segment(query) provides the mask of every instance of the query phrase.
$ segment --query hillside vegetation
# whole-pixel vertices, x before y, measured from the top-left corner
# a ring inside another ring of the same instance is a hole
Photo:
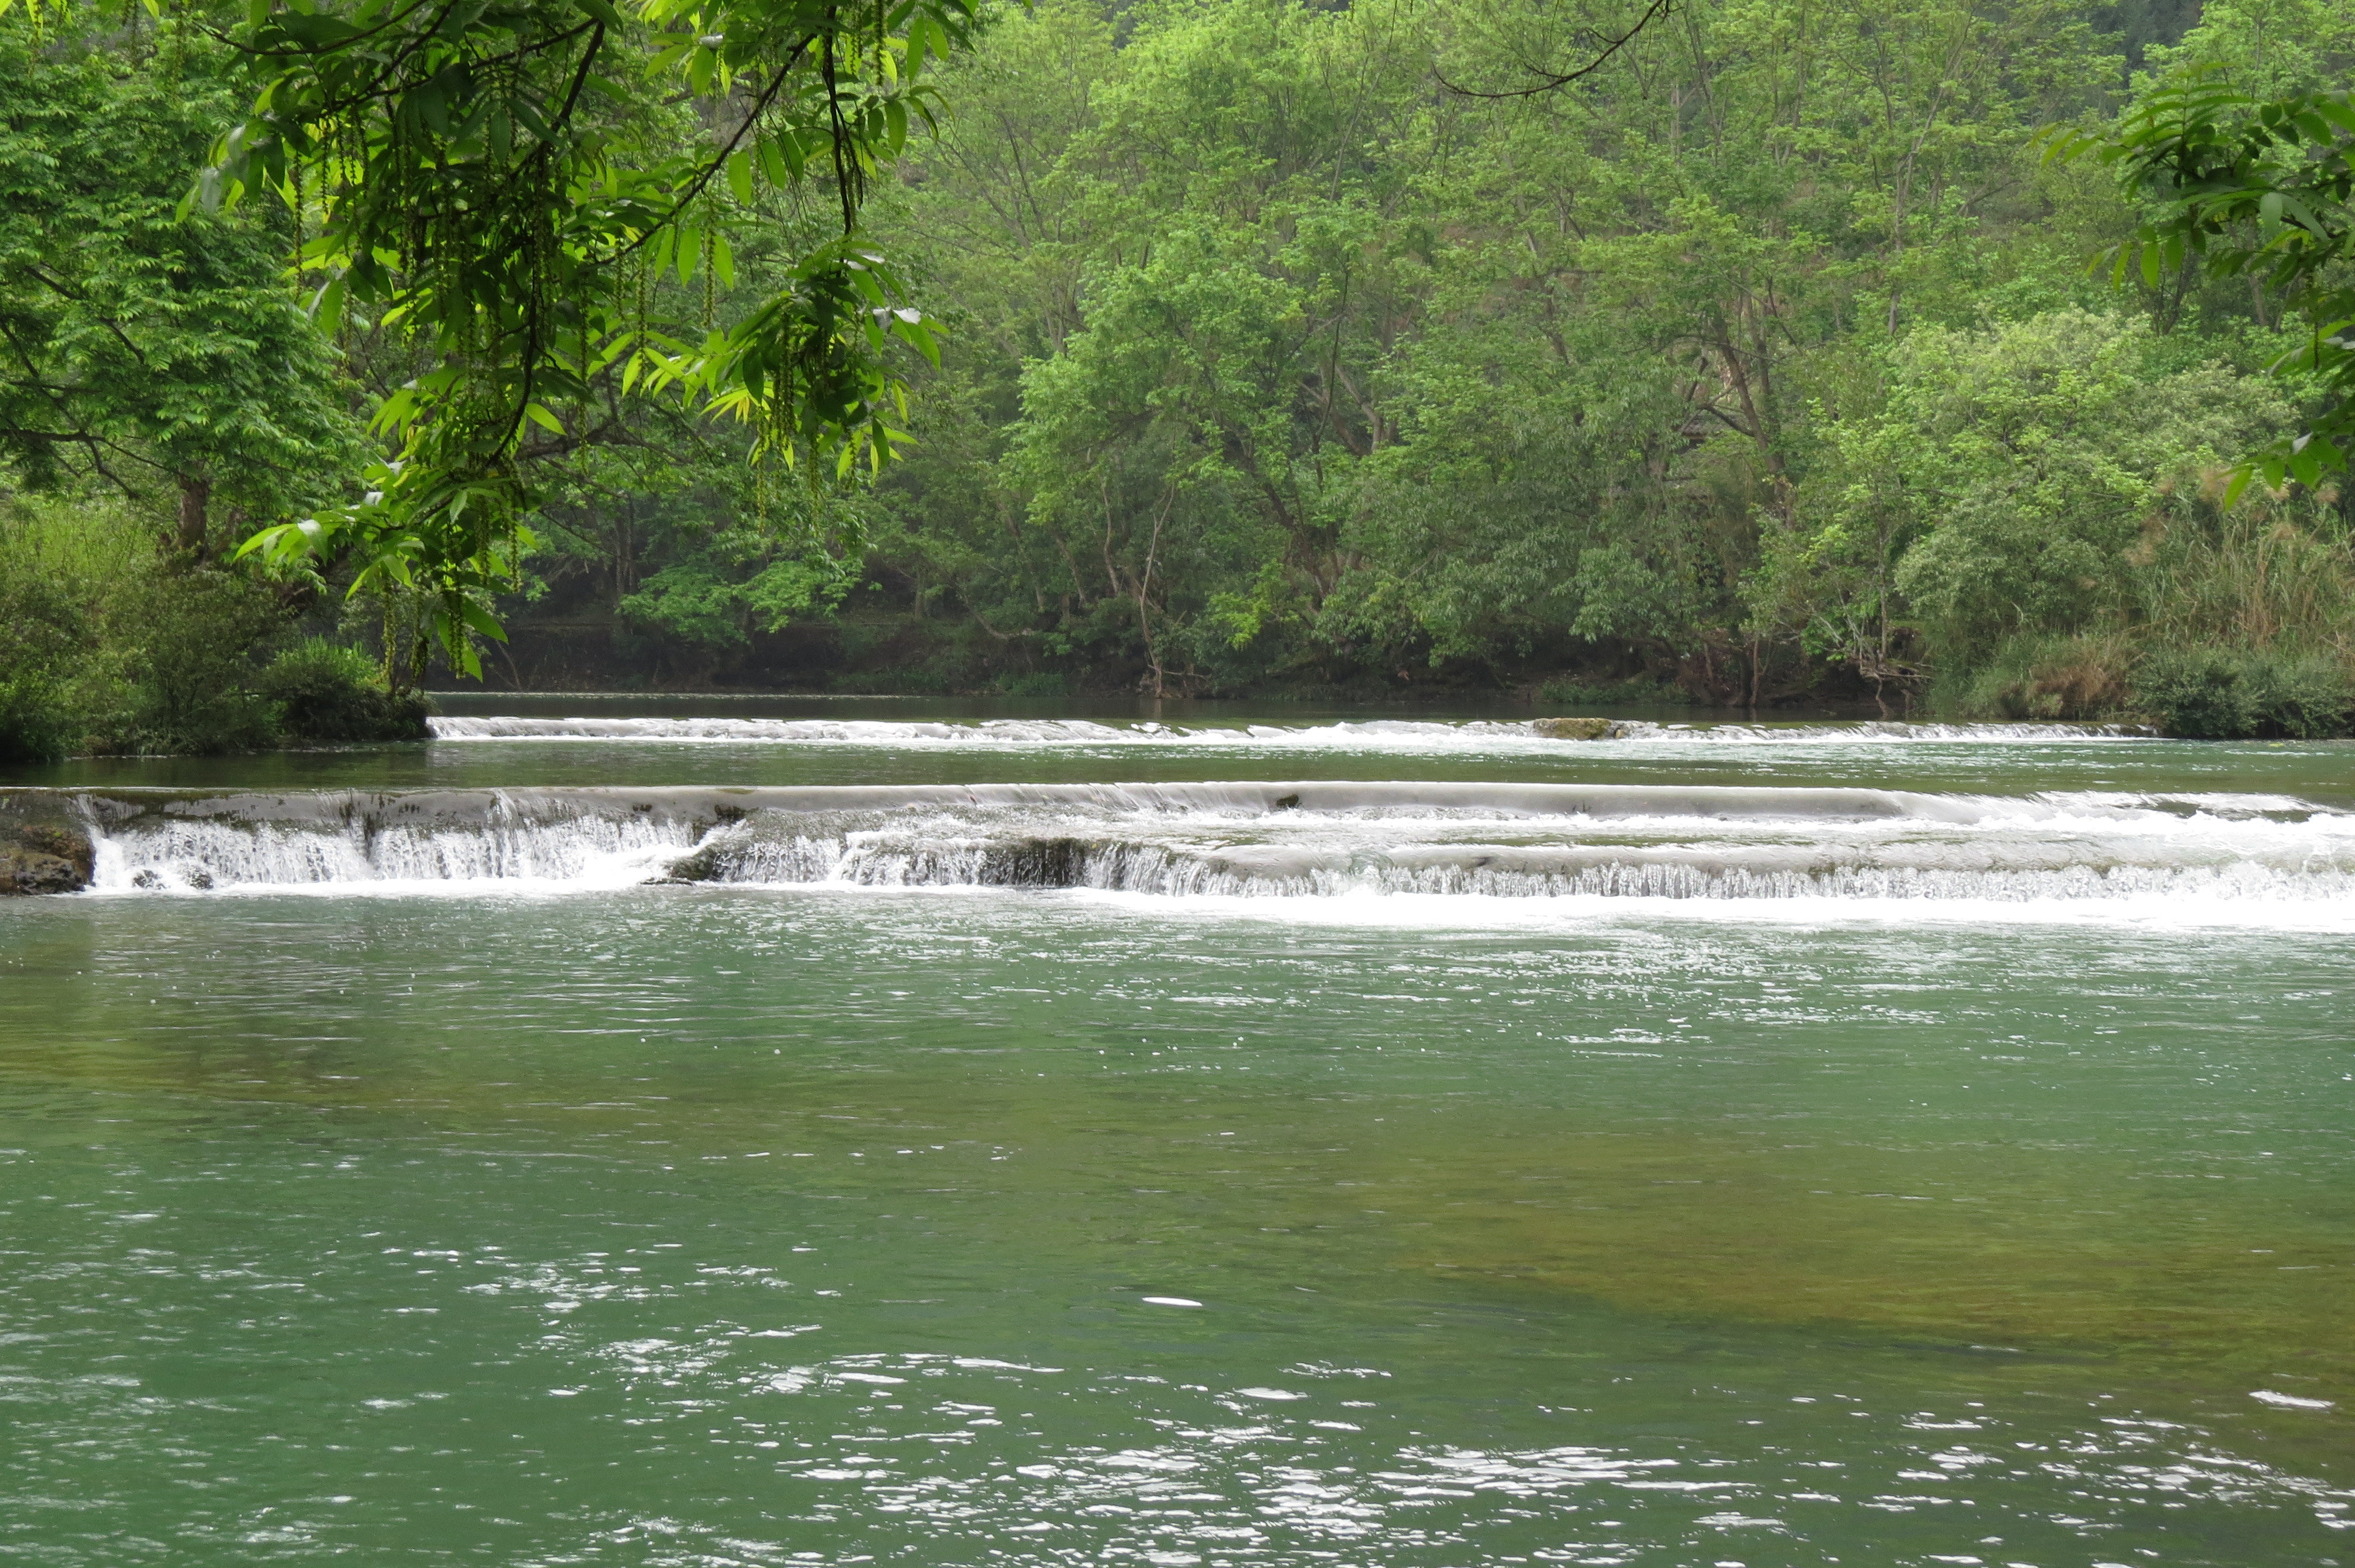
[[[518,446],[514,576],[483,587],[485,673],[516,683],[1200,695],[1535,691],[1563,702],[1855,703],[1893,713],[2147,720],[2194,736],[2332,736],[2355,725],[2355,503],[2328,477],[2229,491],[2235,463],[2306,424],[2324,389],[2277,366],[2323,327],[2257,270],[2222,279],[2190,254],[2117,273],[2087,263],[2150,219],[2099,162],[2044,155],[2050,127],[2102,131],[2190,68],[2259,99],[2344,83],[2355,63],[2355,13],[2329,0],[2211,0],[2204,8],[2055,0],[1692,0],[1641,27],[1632,8],[1500,0],[1041,2],[997,10],[937,79],[943,122],[863,186],[858,227],[943,332],[939,364],[900,352],[911,395],[896,462],[790,478],[746,461],[762,431],[620,397],[616,366]],[[11,382],[0,448],[16,521],[0,529],[1,667],[0,747],[187,744],[267,730],[266,668],[299,632],[362,650],[399,692],[426,611],[340,557],[231,562],[243,535],[334,500],[384,431],[368,422],[426,362],[381,315],[319,326],[287,285],[285,211],[175,207],[254,67],[192,31],[184,39],[17,35],[4,68],[43,85],[0,115],[0,164],[11,184],[5,322],[69,359],[134,461],[25,433],[44,377]],[[724,328],[794,277],[826,220],[829,176],[814,162],[802,185],[728,197],[730,262],[637,276],[642,302]],[[168,624],[143,593],[234,627],[246,718],[165,718],[127,630]],[[99,291],[167,294],[174,351],[118,364]],[[70,571],[48,567],[67,516],[90,520]],[[59,152],[91,172],[72,195],[39,184]],[[681,108],[669,132],[692,150],[718,132]],[[121,103],[152,119],[121,157]]]

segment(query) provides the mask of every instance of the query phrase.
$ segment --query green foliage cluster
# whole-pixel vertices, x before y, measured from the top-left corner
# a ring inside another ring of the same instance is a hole
[[[272,582],[227,560],[245,536],[337,496],[362,459],[364,402],[339,352],[284,283],[293,235],[282,213],[182,210],[180,200],[211,142],[250,101],[252,63],[183,17],[159,25],[134,9],[125,23],[101,16],[0,29],[0,758],[43,758],[69,752],[209,751],[317,738],[304,705],[272,685],[268,660],[317,587],[301,577]],[[393,709],[371,659],[345,656],[344,700],[387,705],[373,725],[343,725],[374,737],[422,733],[421,714]]]
[[[348,742],[421,738],[425,732],[427,704],[419,693],[389,691],[380,678],[380,667],[358,649],[314,636],[284,649],[259,672],[253,688],[282,736],[304,741]]]
[[[2343,661],[2315,654],[2286,656],[2261,651],[2228,651],[2212,647],[2156,653],[2136,673],[2136,695],[2142,706],[2170,734],[2222,738],[2260,737],[2317,738],[2345,735],[2355,717],[2355,685]]]
[[[907,408],[892,348],[937,359],[934,334],[890,261],[857,231],[866,194],[939,105],[928,71],[970,38],[975,0],[523,0],[496,7],[407,5],[399,0],[126,7],[119,18],[58,0],[0,0],[0,70],[27,86],[0,105],[1,460],[32,490],[178,487],[177,549],[194,566],[218,556],[208,521],[220,488],[242,546],[272,577],[338,586],[380,609],[390,687],[413,688],[436,651],[457,671],[479,674],[478,639],[504,636],[493,595],[523,585],[530,512],[567,488],[544,482],[591,446],[642,444],[649,423],[699,445],[698,419],[729,416],[744,426],[757,514],[787,472],[807,466],[811,498],[889,458]],[[824,542],[803,540],[802,565],[771,562],[741,609],[753,620],[807,606],[827,588]],[[648,586],[656,618],[676,588],[680,615],[714,594],[687,574]]]
[[[192,559],[217,555],[253,532],[335,496],[361,460],[360,433],[332,347],[281,279],[292,241],[287,225],[264,214],[181,213],[177,206],[209,143],[243,107],[251,74],[241,58],[193,27],[178,24],[160,38],[151,27],[38,39],[19,25],[0,29],[0,457],[23,488],[153,498],[173,514],[161,543]]]
[[[2202,60],[2144,95],[2115,128],[2056,138],[2051,156],[2069,157],[2091,151],[2116,169],[2122,186],[2152,216],[2109,253],[2119,281],[2137,265],[2147,287],[2168,273],[2249,281],[2262,317],[2264,291],[2291,302],[2307,325],[2307,339],[2284,355],[2276,366],[2296,366],[2324,395],[2300,433],[2286,433],[2242,467],[2231,494],[2259,474],[2276,487],[2288,478],[2313,486],[2326,474],[2347,470],[2355,431],[2355,92],[2296,79],[2253,91],[2226,59]]]
[[[374,468],[363,500],[257,535],[248,546],[281,567],[333,556],[355,566],[351,589],[413,598],[417,641],[437,643],[455,668],[479,674],[473,636],[504,637],[487,596],[517,581],[535,503],[527,440],[575,444],[624,397],[735,418],[753,429],[752,458],[786,470],[820,459],[837,482],[890,457],[906,400],[888,344],[937,360],[935,335],[890,263],[858,229],[865,196],[939,103],[925,66],[950,58],[972,35],[975,0],[518,0],[496,7],[361,0],[325,6],[251,2],[234,37],[267,70],[250,111],[220,140],[198,193],[208,206],[261,190],[283,200],[295,230],[295,283],[320,277],[315,308],[326,323],[392,323],[421,367],[378,403],[374,422],[396,450]],[[716,295],[736,284],[733,234],[763,205],[797,204],[822,183],[839,226],[801,230],[721,319]],[[699,322],[659,286],[702,283]]]
[[[272,586],[221,567],[191,568],[158,553],[144,519],[125,504],[19,501],[0,509],[0,759],[37,759],[69,754],[211,752],[313,741],[410,739],[424,734],[424,704],[387,692],[376,660],[353,649],[315,639],[289,646],[289,616]]]

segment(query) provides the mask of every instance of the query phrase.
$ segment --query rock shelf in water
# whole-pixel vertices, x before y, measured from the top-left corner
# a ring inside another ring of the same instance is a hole
[[[86,827],[59,811],[60,799],[55,795],[0,792],[0,896],[54,894],[79,891],[91,885],[94,869],[93,845]]]

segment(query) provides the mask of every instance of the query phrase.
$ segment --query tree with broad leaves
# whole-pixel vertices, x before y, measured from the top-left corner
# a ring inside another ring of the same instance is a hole
[[[2049,160],[2092,156],[2112,166],[2126,195],[2152,213],[2148,222],[2101,257],[2119,281],[2137,270],[2149,286],[2190,262],[2213,278],[2253,278],[2299,312],[2307,324],[2306,342],[2275,363],[2275,373],[2303,373],[2318,390],[2320,403],[2302,433],[2280,438],[2239,464],[2227,494],[2228,504],[2258,477],[2275,489],[2292,479],[2311,488],[2355,457],[2355,100],[2347,89],[2309,90],[2264,101],[2232,88],[2214,68],[2194,68],[2160,85],[2113,127],[2104,132],[2060,131],[2048,139]]]
[[[411,679],[436,639],[459,670],[479,673],[467,632],[500,637],[489,595],[515,581],[533,497],[516,460],[528,429],[561,434],[602,377],[617,375],[623,390],[749,421],[763,470],[842,476],[888,461],[904,423],[904,386],[890,362],[891,343],[936,357],[936,334],[891,264],[861,238],[858,215],[871,184],[941,106],[923,69],[966,46],[979,24],[979,0],[253,0],[228,38],[266,68],[250,111],[222,135],[185,209],[222,208],[263,193],[285,202],[298,231],[293,281],[322,323],[389,327],[415,344],[420,369],[376,413],[390,456],[373,468],[359,503],[259,532],[244,548],[278,563],[336,556],[357,564],[354,588],[408,598],[418,608]],[[730,237],[764,188],[834,208],[837,232],[786,269],[783,286],[733,322],[713,320],[713,282],[733,281]],[[706,280],[702,317],[665,311],[656,279]],[[21,0],[60,13],[66,0]]]
[[[252,91],[243,60],[207,39],[176,32],[166,39],[88,16],[37,40],[16,26],[0,35],[0,460],[27,491],[98,487],[169,509],[159,544],[180,565],[198,565],[257,529],[299,515],[337,493],[327,471],[356,465],[362,449],[341,365],[284,285],[289,228],[281,212],[176,213],[175,205],[220,124]]]

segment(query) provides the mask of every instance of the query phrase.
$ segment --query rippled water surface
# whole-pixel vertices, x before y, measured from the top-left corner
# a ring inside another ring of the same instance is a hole
[[[625,1564],[2355,1564],[2355,899],[2348,890],[2355,751],[2054,735],[1808,732],[1545,743],[1524,730],[1306,715],[1201,740],[1075,728],[922,735],[922,711],[886,732],[500,736],[373,751],[48,773],[103,800],[112,890],[0,908],[0,1558],[58,1564],[372,1561]],[[866,799],[714,796],[746,786],[889,787]],[[906,785],[1058,785],[917,800]],[[1089,787],[1249,780],[1205,795]],[[245,792],[142,797],[137,784]]]

